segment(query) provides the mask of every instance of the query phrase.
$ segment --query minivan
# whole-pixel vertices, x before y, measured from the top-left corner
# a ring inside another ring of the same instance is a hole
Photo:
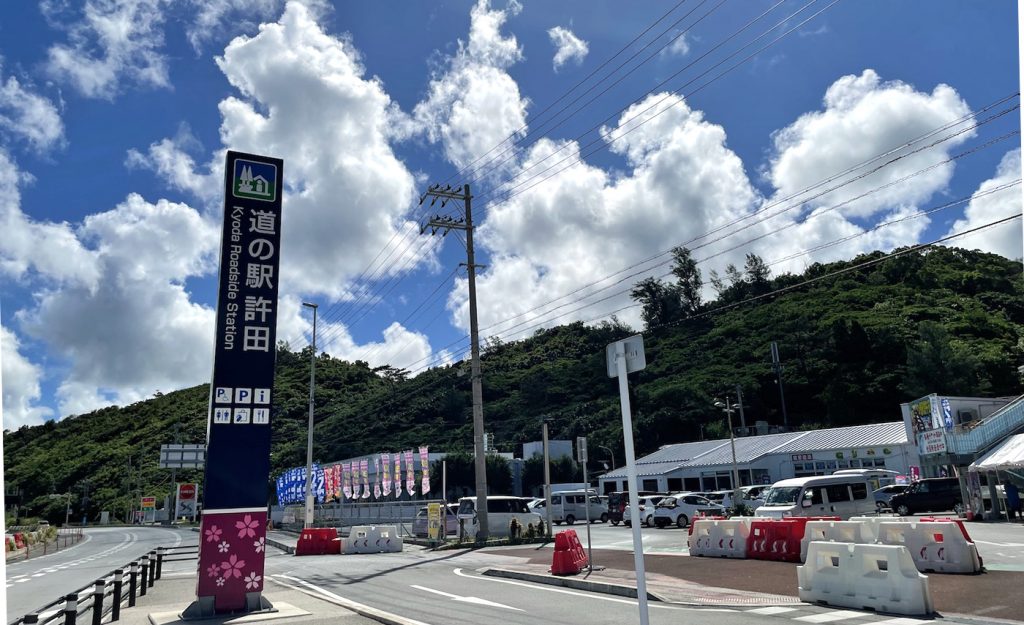
[[[930,512],[953,511],[958,515],[963,514],[964,508],[959,479],[954,476],[944,478],[928,478],[913,482],[905,492],[893,495],[889,502],[891,509],[900,516],[912,515],[918,512]]]
[[[577,521],[585,521],[588,517],[588,506],[590,522],[600,521],[606,523],[609,518],[607,507],[595,492],[579,490],[580,491],[566,491],[551,493],[551,519],[554,524],[559,525],[564,521],[568,525],[572,525]],[[586,504],[589,499],[589,506]]]
[[[779,481],[774,484],[764,504],[755,511],[755,516],[776,518],[810,516],[837,516],[846,521],[851,517],[871,514],[876,512],[874,498],[870,496],[870,492],[866,478],[861,475],[833,475],[796,478]]]
[[[490,536],[510,536],[510,523],[513,518],[518,519],[524,532],[529,524],[538,527],[542,517],[538,514],[530,511],[527,505],[531,498],[507,496],[487,496],[488,520]],[[464,497],[459,500],[458,517],[461,530],[466,537],[474,538],[479,528],[479,524],[476,512],[476,497]]]

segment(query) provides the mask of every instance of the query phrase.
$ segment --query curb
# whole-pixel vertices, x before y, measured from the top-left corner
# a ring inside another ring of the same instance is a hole
[[[295,547],[279,541],[273,539],[269,537],[266,537],[265,541],[267,545],[273,546],[274,547],[289,554],[294,555],[295,551]]]
[[[567,577],[560,577],[503,569],[488,568],[482,571],[482,575],[528,581],[581,590],[632,598],[638,598],[638,593],[636,587],[605,582],[598,582]],[[669,603],[674,603],[648,590],[647,595],[648,600]]]

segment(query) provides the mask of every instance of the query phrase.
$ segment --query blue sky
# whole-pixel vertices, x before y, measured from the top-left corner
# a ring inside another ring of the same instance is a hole
[[[1016,3],[955,0],[767,0],[578,1],[354,3],[212,0],[49,0],[15,3],[0,16],[0,303],[4,429],[34,424],[209,381],[211,364],[223,152],[229,148],[281,157],[286,162],[279,337],[297,349],[309,343],[310,320],[300,302],[319,303],[321,346],[333,355],[421,371],[425,366],[461,360],[468,348],[464,250],[455,237],[420,237],[418,196],[432,182],[472,184],[477,231],[482,335],[512,341],[554,324],[616,315],[639,328],[639,313],[624,291],[643,276],[664,274],[668,266],[642,260],[689,241],[705,275],[756,252],[777,272],[801,271],[807,264],[927,241],[1021,212],[1017,28]],[[1021,225],[1015,221],[956,241],[1013,258],[1021,257]],[[843,171],[824,197],[806,190]],[[966,201],[926,215],[919,214],[958,199]],[[889,159],[894,161],[868,176],[857,175]]]

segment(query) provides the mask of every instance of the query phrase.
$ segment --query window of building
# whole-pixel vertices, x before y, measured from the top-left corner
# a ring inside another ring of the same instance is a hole
[[[683,490],[683,478],[668,478],[667,483],[669,492],[679,492]]]
[[[608,494],[616,491],[617,483],[616,481],[608,481],[603,484],[603,493]]]
[[[684,485],[681,490],[686,491],[701,491],[700,478],[693,478],[689,477],[683,479]]]
[[[658,483],[657,479],[644,479],[642,482],[642,490],[646,491],[657,492],[658,488]]]

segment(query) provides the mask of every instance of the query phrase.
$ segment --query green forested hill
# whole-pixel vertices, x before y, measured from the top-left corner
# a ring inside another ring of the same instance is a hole
[[[790,426],[807,428],[899,420],[899,403],[933,392],[955,395],[1019,395],[1024,303],[1019,261],[947,247],[890,256],[878,252],[845,262],[812,265],[801,275],[770,276],[758,257],[748,257],[747,267],[709,278],[719,296],[710,303],[699,302],[700,278],[684,249],[677,254],[676,277],[671,283],[649,280],[636,285],[633,296],[643,305],[648,369],[630,378],[638,454],[666,444],[725,434],[723,414],[713,406],[714,399],[742,384],[747,422],[782,423],[779,395],[769,356],[770,341],[779,343]],[[169,472],[157,468],[157,450],[162,443],[205,440],[207,385],[166,394],[131,406],[106,409],[4,434],[5,481],[21,488],[31,512],[62,520],[63,501],[46,495],[73,491],[79,499],[87,480],[92,514],[103,508],[123,515],[130,489],[161,497],[169,490]],[[500,450],[518,451],[517,444],[539,439],[541,417],[551,416],[553,438],[589,435],[593,458],[601,459],[600,444],[611,448],[622,463],[621,427],[616,381],[605,377],[604,347],[633,332],[614,321],[595,326],[572,324],[538,332],[528,339],[509,343],[488,340],[483,356],[485,421]],[[317,360],[315,459],[326,461],[426,444],[439,451],[469,451],[472,438],[469,376],[461,365],[431,369],[411,379],[402,371],[340,361],[322,353]],[[310,352],[292,352],[282,345],[278,356],[272,461],[275,469],[304,464]]]

